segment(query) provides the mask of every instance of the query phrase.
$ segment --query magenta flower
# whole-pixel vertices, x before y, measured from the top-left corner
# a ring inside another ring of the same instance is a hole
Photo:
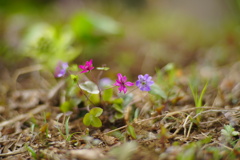
[[[118,91],[119,89],[119,94],[122,90],[125,94],[127,91],[126,85],[127,86],[132,86],[135,84],[131,82],[127,82],[127,77],[126,76],[122,76],[122,74],[118,73],[118,78],[115,83],[114,85],[117,86],[119,86]]]
[[[151,80],[153,78],[147,74],[146,73],[143,77],[143,75],[139,75],[138,78],[137,82],[136,80],[136,85],[140,90],[145,91],[149,91],[152,89],[149,87],[155,83]]]
[[[61,77],[63,77],[66,73],[66,71],[68,67],[68,63],[63,62],[59,61],[61,62],[58,62],[57,67],[56,65],[54,76],[58,78]]]
[[[93,65],[92,64],[92,58],[90,61],[86,61],[85,65],[79,65],[79,69],[80,68],[84,71],[79,72],[82,73],[88,72],[94,69]]]

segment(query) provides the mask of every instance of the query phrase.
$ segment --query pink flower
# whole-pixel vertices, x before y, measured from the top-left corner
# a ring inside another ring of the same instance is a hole
[[[79,69],[80,68],[84,71],[79,72],[82,73],[88,72],[93,69],[94,69],[93,65],[92,64],[92,58],[90,61],[86,61],[85,65],[79,65]]]
[[[122,74],[118,73],[118,79],[117,79],[115,84],[113,85],[118,86],[119,86],[118,91],[119,89],[119,94],[122,90],[125,94],[127,91],[126,85],[127,86],[132,86],[135,84],[131,82],[127,82],[127,77],[126,76],[122,76]]]

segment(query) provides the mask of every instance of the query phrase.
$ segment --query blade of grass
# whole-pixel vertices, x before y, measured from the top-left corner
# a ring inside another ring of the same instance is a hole
[[[199,96],[197,107],[201,107],[202,105],[202,100],[205,93],[208,85],[208,80],[205,85],[204,86],[204,87],[201,92],[200,97]]]
[[[69,123],[70,115],[66,120],[65,125],[66,137],[70,136],[69,135]]]

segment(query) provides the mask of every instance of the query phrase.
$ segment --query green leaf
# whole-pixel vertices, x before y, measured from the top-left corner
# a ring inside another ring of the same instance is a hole
[[[74,16],[71,22],[72,29],[79,38],[87,38],[99,36],[104,35],[110,35],[119,34],[120,32],[120,28],[118,24],[118,23],[106,16],[100,15],[99,13],[97,14],[84,12],[80,12]]]
[[[137,119],[139,115],[140,111],[140,110],[141,109],[137,108],[134,113],[134,119]]]
[[[113,95],[113,88],[109,88],[111,89],[107,89],[103,91],[103,93],[102,97],[104,101],[110,101]]]
[[[194,100],[195,106],[199,105],[198,104],[199,99],[198,98],[198,93],[196,88],[193,82],[191,82],[189,83],[190,89],[191,90]]]
[[[58,130],[61,136],[65,139],[66,139],[66,137],[62,132],[62,130],[58,127],[56,127]]]
[[[240,133],[237,131],[233,131],[232,134],[233,136],[237,136],[240,135]]]
[[[203,89],[202,90],[202,91],[198,100],[199,100],[197,106],[195,107],[202,107],[202,100],[207,88],[208,84],[208,82],[205,83],[207,84],[205,84]]]
[[[133,94],[131,93],[127,94],[124,96],[124,99],[123,106],[127,106],[128,104],[132,102],[133,98]]]
[[[123,109],[122,105],[117,104],[113,104],[113,106],[112,107],[117,111],[121,113],[123,113]]]
[[[123,103],[123,99],[122,98],[118,98],[114,100],[113,103],[116,104],[122,104]]]
[[[114,118],[117,119],[122,119],[124,117],[123,113],[117,112],[119,113],[115,113]]]
[[[102,124],[101,120],[97,117],[96,117],[89,113],[88,113],[84,116],[83,121],[84,125],[88,126],[92,125],[94,127],[101,127],[102,125]]]
[[[84,125],[89,126],[90,126],[92,120],[91,119],[93,116],[89,113],[85,114],[85,115],[83,119],[83,121]]]
[[[66,62],[72,61],[73,60],[81,53],[80,50],[80,46],[72,47],[71,47],[74,41],[74,36],[72,30],[68,29],[60,29],[46,23],[38,23],[34,25],[33,25],[28,29],[26,34],[22,41],[22,44],[21,44],[23,52],[24,53],[29,56],[33,58],[44,65],[52,69],[54,69],[56,65],[59,60]]]
[[[69,70],[72,71],[76,72],[79,71],[79,68],[77,64],[73,64],[69,66]]]
[[[91,109],[89,113],[95,117],[98,117],[102,114],[103,110],[102,108],[97,107],[92,109]]]
[[[159,87],[161,86],[158,86],[158,85],[154,83],[151,87],[151,90],[148,92],[150,93],[157,96],[162,97],[160,98],[166,99],[167,97],[167,96],[164,91]]]
[[[92,103],[97,104],[101,101],[100,100],[99,94],[90,94],[92,95],[88,98],[90,99]]]
[[[68,135],[68,137],[66,137],[66,141],[70,142],[68,141],[70,141],[72,136],[75,134],[81,133],[83,132],[75,132],[73,133]]]
[[[129,134],[129,136],[130,134],[132,138],[136,139],[137,137],[133,126],[129,125],[128,124],[127,131]]]
[[[71,74],[70,76],[72,80],[76,83],[78,80],[78,76],[77,75],[73,75]]]
[[[65,113],[66,112],[71,111],[74,106],[73,105],[70,101],[68,101],[64,102],[62,105],[61,103],[60,110]]]
[[[195,159],[195,156],[196,148],[190,148],[186,150],[184,150],[184,151],[179,153],[179,155],[177,155],[177,160],[191,160]]]
[[[92,120],[91,125],[94,127],[101,127],[102,125],[102,124],[101,120],[97,117],[93,117]]]
[[[89,92],[87,93],[95,94],[99,94],[99,91],[97,85],[91,81],[86,81],[86,82],[79,84],[79,87],[83,90]]]
[[[95,69],[100,70],[106,71],[110,69],[109,67],[98,67]]]
[[[123,135],[121,131],[116,131],[109,134],[109,135],[113,136],[117,138],[122,141],[124,140],[124,133]]]
[[[26,148],[31,155],[34,159],[37,159],[37,155],[34,149],[31,147],[27,145],[25,145]]]

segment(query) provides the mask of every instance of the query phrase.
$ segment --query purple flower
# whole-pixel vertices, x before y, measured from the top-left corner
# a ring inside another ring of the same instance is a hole
[[[139,75],[138,78],[137,82],[136,80],[136,85],[140,90],[145,91],[149,91],[152,89],[149,87],[155,83],[151,80],[153,78],[147,74],[146,73],[143,77],[143,75]]]
[[[84,71],[79,72],[82,73],[88,72],[93,69],[94,69],[93,65],[92,64],[92,58],[90,61],[86,61],[85,65],[79,65],[79,69],[80,68]]]
[[[117,86],[119,86],[118,91],[119,89],[119,94],[122,90],[125,94],[127,91],[126,85],[127,86],[132,86],[135,84],[131,82],[127,82],[127,77],[126,76],[122,76],[122,74],[118,73],[118,78],[115,83],[114,85]]]
[[[54,76],[58,78],[61,77],[63,77],[66,73],[66,71],[68,67],[68,63],[63,62],[59,61],[61,62],[58,62],[57,67],[56,65]]]
[[[107,78],[102,78],[101,80],[100,78],[99,85],[102,89],[112,86],[112,82],[113,83],[111,79]]]

